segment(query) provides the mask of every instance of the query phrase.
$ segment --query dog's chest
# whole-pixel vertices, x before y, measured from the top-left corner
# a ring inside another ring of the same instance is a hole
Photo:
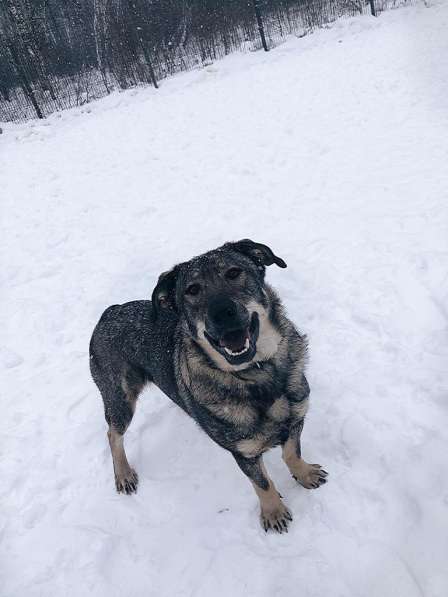
[[[243,436],[247,435],[248,428],[254,433],[261,433],[269,435],[275,433],[275,429],[289,419],[290,415],[290,404],[285,396],[281,395],[280,396],[267,398],[265,400],[257,399],[225,400],[216,405],[209,405],[209,409],[219,418],[229,422],[238,429],[240,429]]]
[[[259,443],[263,450],[270,448],[281,443],[285,428],[287,428],[291,413],[290,404],[286,396],[280,393],[271,393],[268,395],[260,394],[249,401],[249,407],[252,411],[252,423],[250,436],[257,438],[257,444]]]
[[[289,416],[289,403],[285,396],[286,386],[286,376],[284,375],[271,365],[266,365],[260,370],[255,372],[254,378],[244,387],[247,394],[249,403],[256,411],[259,416],[263,419],[284,420]]]
[[[254,456],[285,441],[288,433],[289,421],[291,414],[291,406],[286,394],[286,377],[272,367],[266,367],[246,387],[248,391],[248,404],[253,414],[253,423],[250,435],[247,435],[237,443],[237,449],[244,455],[250,457]]]
[[[258,415],[256,421],[249,435],[245,434],[236,444],[237,451],[247,458],[255,457],[267,450],[286,441],[288,434],[288,421],[290,417],[290,406],[289,402],[285,396],[279,396],[273,400],[268,408],[264,409],[258,409]]]

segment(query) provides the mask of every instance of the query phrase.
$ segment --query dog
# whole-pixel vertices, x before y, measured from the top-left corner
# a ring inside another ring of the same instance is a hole
[[[306,488],[317,488],[326,482],[328,473],[318,464],[309,464],[301,458],[301,435],[308,407],[310,390],[304,373],[307,357],[307,340],[288,319],[277,294],[265,281],[266,267],[274,264],[284,269],[287,264],[266,245],[246,239],[236,242],[229,242],[216,249],[177,265],[160,276],[151,298],[108,307],[94,329],[90,344],[90,362],[91,374],[103,398],[117,491],[129,494],[137,491],[138,475],[128,463],[123,443],[124,435],[133,417],[138,395],[146,384],[152,382],[199,424],[210,438],[231,453],[239,467],[252,483],[260,503],[260,518],[263,529],[285,532],[292,517],[264,467],[262,456],[268,449],[281,445],[283,458],[295,480]]]

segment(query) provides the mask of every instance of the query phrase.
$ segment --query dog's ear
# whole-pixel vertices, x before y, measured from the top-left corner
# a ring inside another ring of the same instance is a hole
[[[247,256],[258,266],[268,266],[275,264],[282,269],[288,267],[284,260],[274,254],[272,250],[267,246],[248,239],[243,239],[243,240],[231,243],[227,243],[225,247],[241,253]]]
[[[177,312],[176,295],[176,286],[179,269],[176,265],[173,269],[163,273],[159,277],[158,282],[152,293],[152,303],[154,319],[156,318],[162,309],[170,309]]]

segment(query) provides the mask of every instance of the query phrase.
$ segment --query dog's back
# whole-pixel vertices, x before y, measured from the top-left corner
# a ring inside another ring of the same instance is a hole
[[[142,300],[129,302],[122,305],[114,305],[106,309],[94,330],[90,344],[90,365],[92,376],[104,397],[110,395],[111,402],[118,392],[137,396],[144,384],[153,381],[158,387],[178,403],[177,390],[174,371],[174,337],[178,319],[171,311],[154,320],[151,301]]]

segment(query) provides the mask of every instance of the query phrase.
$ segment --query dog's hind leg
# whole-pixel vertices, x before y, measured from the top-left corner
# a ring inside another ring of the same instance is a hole
[[[102,372],[96,371],[94,377],[103,397],[106,422],[110,425],[107,434],[112,456],[116,488],[118,492],[129,494],[136,492],[138,483],[138,475],[128,462],[124,447],[124,435],[132,420],[136,405],[137,398],[146,381],[144,373],[137,369],[128,367],[118,380],[115,375],[103,375]]]
[[[233,453],[234,457],[238,465],[245,474],[251,481],[260,502],[260,518],[261,524],[265,531],[272,529],[280,533],[288,531],[288,523],[292,520],[292,516],[289,510],[282,502],[281,497],[267,473],[261,456],[247,458],[238,453]]]
[[[282,457],[294,478],[304,487],[310,489],[319,487],[326,482],[328,473],[318,464],[309,464],[302,459],[301,454],[301,435],[304,423],[304,418],[294,422],[291,426],[288,439],[282,446]]]
[[[122,492],[128,494],[136,492],[138,483],[138,476],[135,470],[129,466],[123,444],[124,434],[120,434],[111,424],[107,433],[113,461],[113,465],[117,492]]]

